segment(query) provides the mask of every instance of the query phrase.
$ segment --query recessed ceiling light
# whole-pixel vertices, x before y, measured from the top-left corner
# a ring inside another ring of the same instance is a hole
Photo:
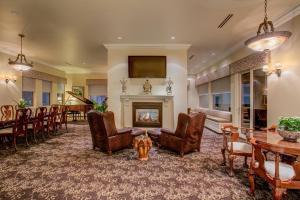
[[[202,63],[206,63],[206,60],[203,60]]]
[[[213,52],[212,51],[211,56],[215,56],[217,54]]]
[[[122,40],[124,38],[120,36],[116,38],[119,40]]]
[[[174,40],[176,39],[175,36],[171,36],[171,39]]]

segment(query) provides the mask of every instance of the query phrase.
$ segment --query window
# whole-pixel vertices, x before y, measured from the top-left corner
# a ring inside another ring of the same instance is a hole
[[[62,93],[57,93],[57,103],[61,105],[64,104],[64,94]]]
[[[230,105],[231,103],[231,81],[230,76],[229,76],[215,80],[211,82],[211,87],[213,103],[213,109],[217,110],[226,111],[231,111]]]
[[[42,105],[45,106],[49,106],[50,104],[51,92],[52,86],[52,82],[46,81],[42,81]]]
[[[27,103],[29,107],[34,106],[34,102],[33,101],[34,97],[35,85],[35,79],[30,78],[26,77],[23,76],[22,79],[22,97]]]
[[[218,110],[226,111],[230,111],[230,102],[231,94],[229,93],[221,93],[219,94],[213,94],[213,109]]]
[[[27,102],[27,106],[32,107],[33,105],[33,92],[31,91],[23,91],[22,94],[22,98]]]
[[[93,101],[97,102],[99,104],[103,102],[105,100],[106,96],[90,96],[90,99]]]
[[[199,107],[203,108],[207,108],[209,107],[209,103],[208,88],[208,83],[198,86],[199,102]]]
[[[107,82],[106,80],[94,79],[94,80],[89,82],[88,86],[88,90],[89,96],[91,100],[96,102],[98,103],[102,103],[106,97],[107,95]]]
[[[57,103],[60,104],[64,104],[64,97],[65,87],[64,83],[57,83]]]
[[[42,102],[43,106],[49,106],[50,104],[50,93],[48,92],[43,92],[42,97]]]

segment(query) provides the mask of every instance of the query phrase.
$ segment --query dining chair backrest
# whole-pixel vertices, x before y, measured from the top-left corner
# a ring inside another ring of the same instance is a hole
[[[14,105],[2,105],[0,109],[1,111],[1,121],[6,121],[13,120],[14,118],[15,110],[13,106]]]
[[[47,113],[47,107],[38,107],[37,109],[36,107],[35,116],[35,128],[40,129],[42,129],[44,125],[44,120]]]
[[[25,108],[23,109],[17,109],[16,112],[15,122],[13,128],[13,133],[18,135],[23,134],[27,131],[28,124],[32,113],[32,110],[29,108]]]

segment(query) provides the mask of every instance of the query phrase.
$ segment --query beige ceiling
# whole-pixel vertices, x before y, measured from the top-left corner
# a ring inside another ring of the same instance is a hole
[[[33,60],[39,61],[70,73],[101,72],[107,64],[107,54],[103,44],[110,43],[153,44],[178,43],[192,44],[189,55],[196,55],[189,63],[189,69],[202,66],[215,61],[217,57],[230,49],[236,44],[244,40],[250,35],[255,34],[258,24],[263,20],[263,0],[0,0],[0,50],[9,53],[14,53],[18,51],[19,41],[17,37],[17,33],[24,32],[26,36],[24,43],[25,47],[25,53]],[[300,0],[270,0],[270,18],[277,19],[298,5]],[[217,29],[218,24],[230,13],[234,13],[234,17],[221,29]],[[171,37],[175,35],[176,39],[172,41]],[[123,40],[117,40],[121,36]]]

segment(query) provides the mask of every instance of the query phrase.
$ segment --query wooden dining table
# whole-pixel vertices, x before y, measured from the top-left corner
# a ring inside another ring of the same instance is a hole
[[[261,132],[255,132],[253,133],[253,137],[251,140],[251,142],[259,143],[263,147],[267,147],[267,149],[269,149],[275,152],[277,152],[284,155],[288,155],[297,156],[299,160],[300,156],[300,140],[297,141],[299,142],[290,142],[283,140],[283,139],[276,131],[274,132],[266,131],[268,132],[263,132],[259,131]]]

